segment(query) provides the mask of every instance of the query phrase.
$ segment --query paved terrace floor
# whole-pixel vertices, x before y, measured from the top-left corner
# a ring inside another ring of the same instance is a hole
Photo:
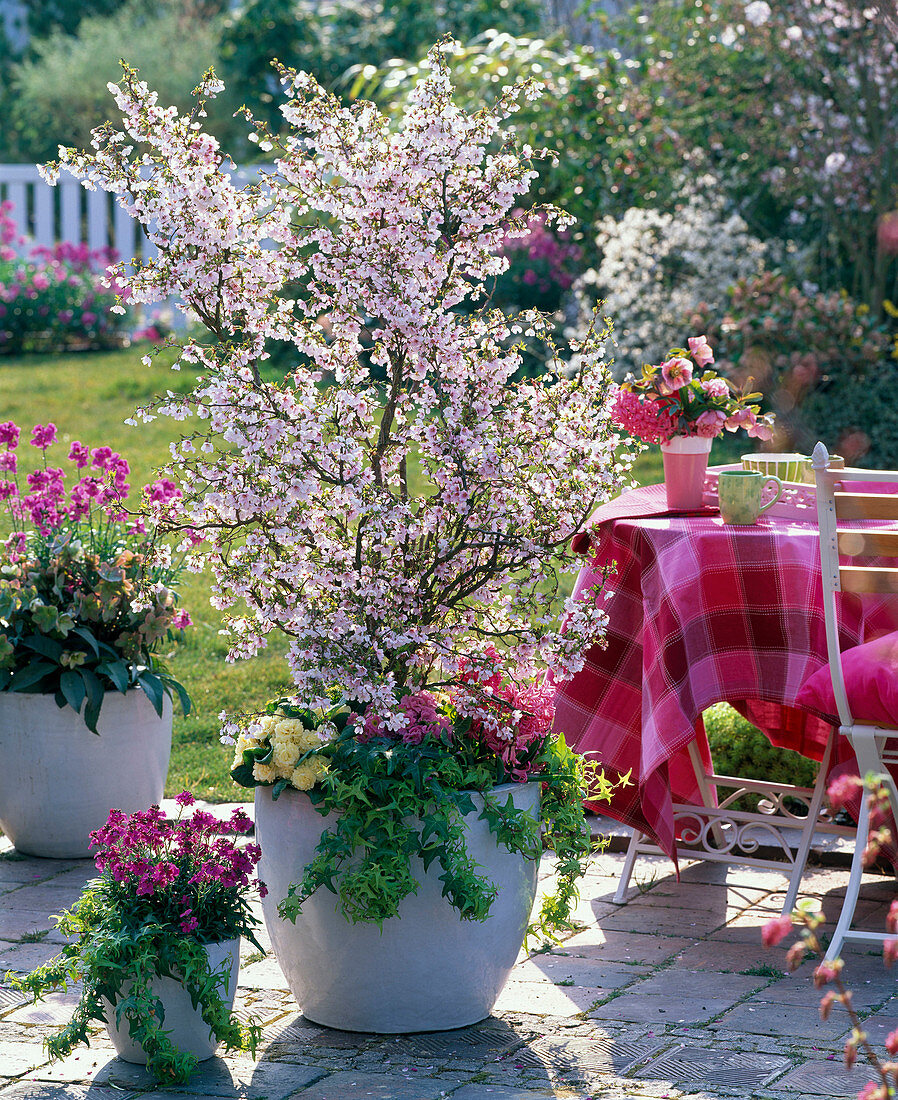
[[[539,1100],[550,1097],[584,1100],[703,1098],[853,1097],[870,1076],[862,1064],[847,1073],[841,1051],[850,1026],[838,1005],[827,1023],[821,1020],[807,962],[795,975],[784,972],[785,944],[766,951],[761,945],[761,925],[779,912],[785,880],[778,874],[704,863],[684,863],[679,883],[667,861],[645,859],[638,865],[632,902],[621,908],[610,903],[623,856],[609,852],[594,859],[577,916],[584,927],[551,950],[521,957],[492,1016],[477,1027],[405,1037],[354,1034],[321,1028],[304,1020],[271,954],[262,958],[244,943],[236,1009],[256,1016],[265,1027],[259,1059],[229,1055],[204,1062],[188,1087],[156,1088],[145,1070],[117,1059],[104,1032],[65,1061],[49,1064],[40,1042],[69,1013],[75,992],[29,1005],[7,987],[0,989],[0,1100],[102,1100],[228,1098],[259,1100]],[[70,905],[93,872],[90,861],[49,861],[18,856],[8,845],[0,854],[0,970],[26,971],[52,957],[61,941],[49,916]],[[846,973],[870,1036],[878,1048],[898,1022],[898,974],[884,969],[879,952],[857,947],[845,951]],[[804,894],[818,900],[832,928],[848,874],[843,868],[810,868]],[[863,915],[881,925],[896,886],[893,879],[870,876],[862,894]]]

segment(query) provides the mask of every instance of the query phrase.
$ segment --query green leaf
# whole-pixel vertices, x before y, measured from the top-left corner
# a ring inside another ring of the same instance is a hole
[[[65,670],[60,677],[60,690],[68,704],[75,712],[79,712],[85,697],[86,691],[85,685],[81,675],[71,670]]]
[[[46,661],[35,661],[16,671],[13,677],[10,691],[22,691],[36,684],[50,673],[55,671],[59,667]]]
[[[126,693],[130,685],[130,678],[127,666],[124,661],[106,661],[97,665],[96,670],[98,673],[105,674],[113,683],[118,691],[122,693]]]
[[[86,688],[87,701],[84,711],[84,720],[87,727],[92,733],[97,733],[97,724],[104,697],[104,691],[101,681],[91,669],[80,668],[78,672]]]
[[[60,642],[45,635],[39,634],[33,634],[26,637],[22,638],[20,644],[25,647],[41,654],[57,662],[62,654],[64,648]]]
[[[99,656],[99,646],[97,640],[91,631],[87,627],[81,626],[76,626],[70,631],[85,640],[98,658]]]
[[[274,802],[289,785],[289,780],[282,778],[276,781],[271,790],[272,795],[272,799]]]
[[[137,682],[148,698],[153,706],[158,716],[161,718],[163,711],[163,705],[165,694],[162,682],[158,676],[149,672],[143,672],[137,677]]]
[[[192,706],[192,702],[188,693],[181,683],[171,677],[166,675],[161,677],[163,683],[170,694],[173,690],[177,695],[185,718],[191,712]]]

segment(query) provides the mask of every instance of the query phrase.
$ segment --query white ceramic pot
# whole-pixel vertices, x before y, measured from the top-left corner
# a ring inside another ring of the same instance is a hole
[[[152,994],[161,1000],[164,1011],[163,1030],[167,1032],[172,1043],[181,1052],[194,1054],[200,1061],[214,1056],[218,1042],[207,1023],[203,1020],[200,1008],[194,1008],[188,992],[178,980],[170,977],[157,977],[151,984]],[[219,984],[219,992],[229,1011],[233,1006],[237,987],[240,941],[235,938],[224,942],[206,945],[206,950],[212,970],[217,971],[226,962],[227,968]],[[104,998],[103,1002],[106,1015],[106,1029],[119,1057],[131,1063],[146,1065],[147,1057],[142,1047],[131,1038],[129,1021],[123,1017],[119,1028],[112,1004]]]
[[[171,748],[172,704],[166,696],[161,720],[140,688],[125,693],[106,692],[95,734],[88,730],[82,717],[69,707],[59,708],[50,694],[0,693],[0,827],[20,853],[53,858],[84,858],[90,856],[89,833],[105,824],[110,808],[130,813],[158,803],[163,795]]]
[[[467,851],[499,890],[489,917],[483,922],[463,921],[442,895],[438,861],[419,874],[420,892],[403,900],[398,917],[384,921],[382,933],[374,923],[349,924],[341,914],[334,894],[322,888],[306,902],[295,924],[278,917],[277,907],[291,884],[299,882],[324,829],[336,819],[319,815],[305,794],[288,789],[274,802],[269,788],[255,788],[255,829],[263,852],[258,874],[269,890],[262,911],[273,948],[292,993],[308,1020],[342,1030],[379,1033],[403,1033],[457,1028],[481,1021],[490,1013],[520,950],[535,897],[538,863],[498,846],[485,821],[476,820],[483,800],[474,793],[477,810],[465,817]],[[512,792],[515,804],[536,816],[539,812],[539,784],[509,784],[496,789],[501,802]]]

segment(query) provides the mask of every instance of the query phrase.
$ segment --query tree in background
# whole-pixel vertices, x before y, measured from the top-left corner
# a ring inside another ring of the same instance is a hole
[[[137,0],[119,6],[114,15],[90,14],[80,20],[76,36],[59,29],[31,42],[28,57],[13,68],[10,77],[8,125],[3,128],[8,145],[0,151],[0,160],[44,161],[54,156],[60,144],[90,145],[90,131],[106,120],[109,111],[107,84],[121,78],[120,57],[127,56],[159,92],[161,104],[189,105],[189,90],[199,82],[205,70],[218,61],[220,18],[208,18],[208,3],[184,4],[169,0],[152,4]],[[207,127],[223,141],[237,128],[231,116],[239,103],[222,99],[211,106]]]

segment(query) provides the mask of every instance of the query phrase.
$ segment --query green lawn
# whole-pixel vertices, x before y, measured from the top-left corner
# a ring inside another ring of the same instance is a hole
[[[145,346],[120,351],[58,356],[38,355],[0,360],[0,421],[15,420],[24,431],[19,453],[23,469],[37,461],[37,452],[26,444],[33,423],[53,421],[66,448],[57,447],[57,459],[62,465],[70,442],[76,438],[91,446],[107,445],[123,454],[132,467],[132,485],[141,485],[151,479],[154,469],[167,459],[169,443],[176,439],[177,424],[165,417],[132,428],[124,423],[137,405],[148,401],[157,393],[189,386],[191,379],[187,372],[173,373],[164,366],[145,367],[141,361]],[[196,795],[215,801],[229,801],[249,793],[234,785],[228,774],[230,751],[218,742],[218,714],[222,711],[250,711],[283,691],[289,681],[283,659],[285,644],[277,635],[259,657],[235,665],[225,662],[226,645],[219,633],[222,616],[208,603],[209,579],[187,575],[182,588],[182,601],[196,624],[171,658],[172,672],[187,687],[196,708],[188,718],[176,715],[167,793],[172,796],[188,786]],[[657,448],[650,448],[640,459],[635,473],[642,484],[661,481],[661,456]],[[727,461],[740,452],[740,441],[726,439],[724,451],[717,443],[711,461]]]

